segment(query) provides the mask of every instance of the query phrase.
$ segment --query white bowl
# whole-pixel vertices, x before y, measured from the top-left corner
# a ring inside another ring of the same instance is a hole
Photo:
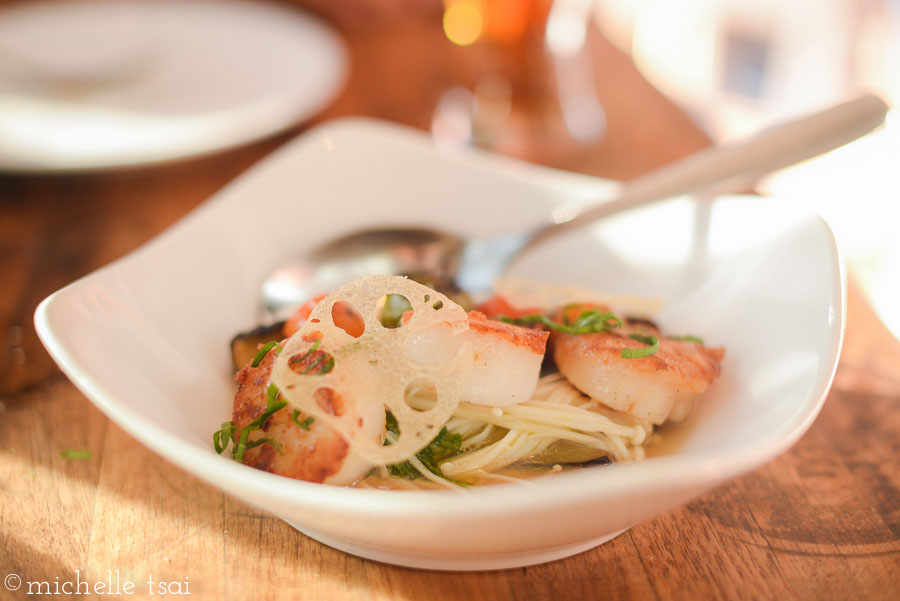
[[[531,166],[480,153],[449,154],[435,150],[425,136],[399,127],[360,120],[328,123],[298,138],[246,173],[174,227],[134,253],[54,293],[37,308],[36,325],[43,342],[65,373],[113,421],[166,459],[232,495],[275,514],[318,541],[362,557],[413,567],[471,570],[522,566],[561,558],[600,544],[627,528],[675,506],[778,455],[796,441],[810,425],[824,402],[838,359],[844,320],[842,275],[833,238],[825,222],[782,201],[747,196],[719,198],[708,209],[682,198],[620,216],[537,249],[516,267],[515,274],[592,287],[605,292],[659,297],[666,304],[657,319],[672,333],[690,333],[727,348],[722,377],[704,396],[679,445],[664,457],[557,474],[522,485],[499,485],[472,490],[403,492],[342,488],[297,481],[252,469],[215,453],[210,435],[230,416],[233,393],[228,345],[233,333],[257,325],[260,281],[284,258],[356,228],[381,224],[427,224],[470,235],[499,234],[541,222],[555,207],[611,193],[611,182]]]

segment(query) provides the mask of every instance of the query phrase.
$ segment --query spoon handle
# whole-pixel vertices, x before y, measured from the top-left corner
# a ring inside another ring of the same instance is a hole
[[[765,129],[754,135],[725,145],[704,150],[623,184],[618,195],[578,214],[568,221],[543,226],[534,231],[524,244],[523,250],[550,237],[581,226],[612,214],[682,194],[699,192],[714,187],[734,190],[751,184],[765,174],[826,152],[849,142],[869,132],[883,122],[888,108],[884,101],[874,95],[864,95],[810,115]]]

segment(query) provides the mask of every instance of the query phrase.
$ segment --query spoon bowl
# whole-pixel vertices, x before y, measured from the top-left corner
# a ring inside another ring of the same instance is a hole
[[[339,237],[307,254],[296,257],[280,266],[263,283],[264,310],[270,316],[281,317],[305,300],[329,291],[354,278],[376,274],[429,274],[439,281],[452,281],[457,272],[464,242],[460,237],[432,229],[409,227],[367,229]]]

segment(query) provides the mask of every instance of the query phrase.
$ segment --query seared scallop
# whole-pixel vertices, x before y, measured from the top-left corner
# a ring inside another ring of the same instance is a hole
[[[271,441],[246,449],[242,461],[247,465],[269,472],[301,480],[339,485],[353,484],[374,466],[353,454],[343,437],[322,421],[310,420],[303,414],[294,415],[294,409],[289,405],[271,415],[260,430],[252,432],[248,438],[252,442],[266,437]],[[272,349],[257,367],[245,366],[235,377],[238,387],[235,397],[232,421],[237,432],[267,411],[269,381],[276,354]],[[385,427],[385,414],[383,406],[351,407],[344,403],[337,392],[323,389],[322,398],[316,398],[318,404],[333,414],[352,421],[374,439],[382,439]]]
[[[614,409],[656,424],[660,424],[668,420],[681,421],[690,413],[695,397],[704,391],[719,376],[725,349],[718,347],[706,347],[700,342],[666,338],[654,327],[647,323],[639,323],[597,333],[573,335],[554,332],[551,338],[554,359],[559,370],[574,386],[592,398]],[[659,341],[658,351],[648,356],[632,358],[622,357],[622,349],[647,347],[646,343],[630,338],[632,334],[657,337]]]

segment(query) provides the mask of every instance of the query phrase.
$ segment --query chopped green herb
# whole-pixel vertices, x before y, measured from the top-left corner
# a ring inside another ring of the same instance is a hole
[[[408,299],[402,295],[396,294],[388,294],[379,316],[380,323],[386,328],[393,329],[401,326],[403,316],[405,312],[411,310],[412,306]]]
[[[262,361],[272,348],[278,347],[276,352],[281,352],[282,348],[278,342],[274,341],[270,341],[259,348],[253,360],[250,365],[253,368],[258,367]]]
[[[267,390],[267,408],[270,408],[277,400],[280,393],[278,389],[274,384],[270,384]]]
[[[584,309],[574,321],[570,321],[565,315],[565,309],[562,323],[553,320],[541,314],[531,314],[515,318],[511,318],[504,316],[497,316],[500,321],[516,325],[524,325],[534,323],[540,323],[557,332],[578,335],[608,331],[615,327],[622,327],[622,320],[612,313]]]
[[[633,349],[631,348],[622,348],[621,357],[626,358],[638,358],[650,356],[658,352],[659,348],[659,341],[657,337],[653,336],[647,336],[639,334],[630,334],[629,337],[630,338],[648,345],[647,347]]]
[[[254,430],[263,428],[265,424],[272,415],[273,414],[287,405],[287,401],[279,401],[269,406],[266,412],[265,412],[250,423],[245,429],[250,429]]]
[[[503,322],[520,325],[531,323],[541,323],[553,330],[558,332],[578,335],[608,331],[623,325],[621,319],[612,313],[589,310],[583,310],[575,320],[570,321],[566,315],[568,309],[572,308],[573,304],[563,309],[563,323],[557,322],[541,314],[532,314],[513,319],[503,316],[497,318]],[[653,336],[646,336],[639,334],[630,334],[629,337],[650,346],[636,349],[622,348],[621,357],[626,358],[638,358],[652,355],[659,351],[659,339]]]
[[[439,463],[455,455],[459,452],[462,442],[462,436],[459,434],[450,433],[445,426],[428,446],[415,455],[432,473],[446,478],[439,467]]]
[[[684,335],[682,336],[668,336],[668,338],[674,340],[690,342],[694,342],[703,345],[705,344],[703,339],[699,337],[688,335]]]
[[[234,435],[234,427],[232,421],[227,421],[222,424],[221,429],[213,434],[214,447],[217,453],[220,454],[224,452],[228,446],[230,441],[233,441]]]
[[[387,466],[388,471],[390,475],[396,478],[401,478],[413,480],[423,477],[421,473],[408,461]]]
[[[313,353],[318,350],[321,345],[323,339],[319,338],[315,340],[315,341],[311,348],[305,353],[301,356],[299,360],[303,360],[304,359]]]
[[[271,444],[276,450],[279,454],[283,454],[283,446],[280,442],[276,440],[271,438],[265,437],[266,438],[261,438],[251,441],[246,444],[246,448],[253,448],[261,445],[267,443]]]
[[[438,476],[461,486],[469,486],[469,483],[454,480],[444,475],[440,468],[440,463],[459,453],[462,443],[462,435],[450,433],[445,426],[439,433],[425,448],[418,452],[416,456],[428,470]],[[422,477],[419,471],[409,462],[409,461],[387,466],[390,474],[394,477],[410,479],[416,479]],[[390,412],[386,412],[386,430],[396,436],[400,435],[399,427],[395,417]],[[385,441],[385,445],[389,445],[390,441]]]
[[[232,452],[232,458],[237,461],[242,461],[246,449],[261,445],[267,442],[273,445],[280,454],[283,449],[279,442],[269,438],[263,438],[248,442],[249,434],[257,430],[262,430],[271,416],[286,406],[288,401],[278,401],[279,391],[276,386],[270,385],[267,390],[267,410],[240,430],[240,435],[236,437],[236,428],[232,421],[224,422],[220,430],[213,433],[214,448],[218,454],[222,454],[227,448],[229,443],[233,443]]]
[[[92,456],[92,451],[85,449],[66,449],[62,450],[60,454],[63,458],[77,460],[86,459],[90,459]]]
[[[308,366],[301,374],[302,376],[313,371],[313,375],[319,375],[326,374],[333,370],[334,364],[334,358],[329,354],[323,352],[317,356],[316,361]]]
[[[398,436],[400,435],[399,425],[395,417],[390,411],[386,411],[385,425],[386,431]],[[391,443],[389,441],[385,441],[384,445],[388,445]]]
[[[310,425],[314,422],[314,418],[311,415],[301,422],[299,419],[300,410],[294,410],[291,418],[294,423],[301,428],[305,430],[310,430]]]
[[[233,450],[233,458],[235,461],[242,462],[244,454],[246,450],[250,429],[248,428],[243,428]]]
[[[298,372],[301,376],[312,372],[313,375],[320,375],[328,373],[334,368],[334,359],[329,353],[318,351],[321,344],[321,338],[315,341],[311,348],[301,355],[295,355],[291,357],[288,362],[290,367],[296,371],[295,366],[298,368],[308,359],[315,358],[314,362],[309,364],[302,372]]]

